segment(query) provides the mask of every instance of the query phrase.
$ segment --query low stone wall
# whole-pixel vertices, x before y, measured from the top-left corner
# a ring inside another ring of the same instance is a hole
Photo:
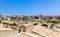
[[[16,30],[0,30],[0,37],[12,37],[16,35],[17,33],[18,35],[18,31]]]

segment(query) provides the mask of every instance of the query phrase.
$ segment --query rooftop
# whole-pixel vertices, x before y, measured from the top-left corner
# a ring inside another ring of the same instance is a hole
[[[22,32],[15,36],[16,37],[41,37],[43,36],[39,36],[34,34]]]
[[[13,30],[13,29],[2,27],[4,26],[0,26],[0,30]]]
[[[50,29],[45,28],[38,25],[37,27],[36,25],[36,28],[32,30],[32,33],[35,33],[33,34],[37,33],[37,35],[41,35],[49,37],[58,37],[59,36],[60,37],[59,33],[60,35],[60,33],[56,31],[54,31]]]

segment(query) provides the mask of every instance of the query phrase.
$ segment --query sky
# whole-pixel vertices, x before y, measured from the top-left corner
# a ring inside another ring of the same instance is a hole
[[[60,15],[60,0],[0,0],[0,14],[5,15],[41,15],[39,14],[44,15]]]

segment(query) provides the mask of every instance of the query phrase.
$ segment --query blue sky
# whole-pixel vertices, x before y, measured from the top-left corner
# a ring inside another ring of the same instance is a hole
[[[0,0],[0,14],[7,15],[40,15],[38,14],[47,15],[60,15],[60,0]]]

